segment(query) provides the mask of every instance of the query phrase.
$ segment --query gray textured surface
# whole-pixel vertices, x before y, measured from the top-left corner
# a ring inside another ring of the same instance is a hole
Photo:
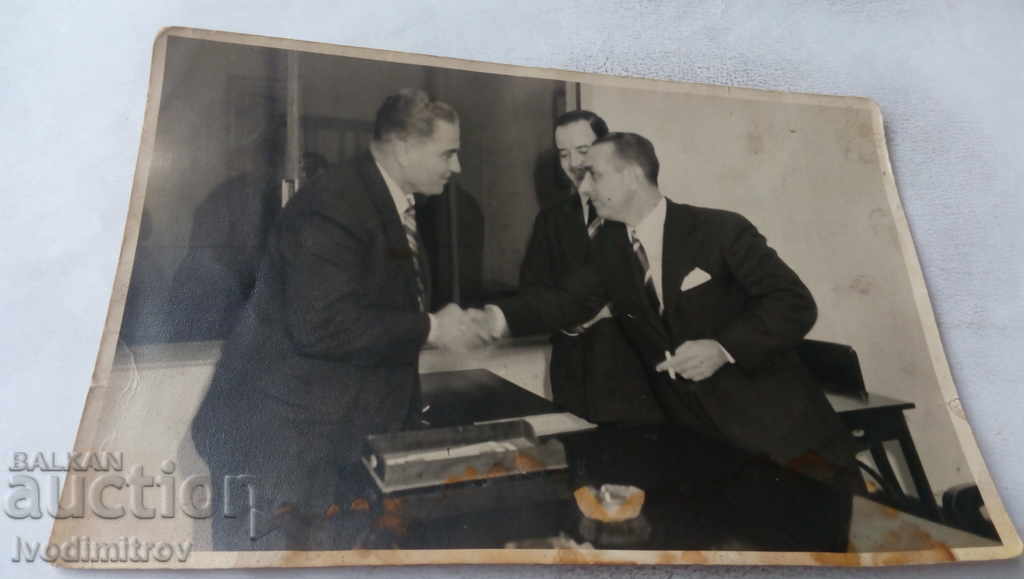
[[[141,126],[152,39],[161,26],[183,25],[498,62],[769,89],[867,96],[877,100],[885,114],[893,164],[933,301],[947,354],[967,412],[1012,519],[1024,523],[1024,474],[1016,444],[1023,439],[1024,307],[1024,194],[1024,71],[1021,67],[1024,6],[1021,2],[706,2],[683,8],[675,2],[612,2],[591,6],[550,2],[309,2],[274,5],[265,2],[53,5],[4,1],[0,5],[5,31],[0,38],[0,162],[5,210],[0,236],[2,327],[0,362],[6,411],[0,429],[5,464],[14,450],[61,450],[71,446],[93,364],[115,268]],[[319,570],[304,575],[358,577],[659,577],[703,575],[717,576],[846,577],[861,570],[721,568],[463,568]],[[43,541],[52,521],[14,521],[3,517],[0,544],[5,576],[70,574],[42,564],[11,564],[15,536]],[[1024,566],[1018,562],[876,571],[887,576],[1021,576]],[[294,572],[226,572],[228,576],[286,576]]]

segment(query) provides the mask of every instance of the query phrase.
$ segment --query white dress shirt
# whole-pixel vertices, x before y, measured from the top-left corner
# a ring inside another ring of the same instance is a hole
[[[377,159],[375,154],[373,155],[377,169],[380,171],[386,186],[397,210],[400,222],[404,221],[404,216],[409,207],[414,207],[415,201],[413,194],[406,193],[396,181],[390,176]],[[428,312],[429,326],[429,331],[427,341],[429,343],[433,343],[437,337],[438,328],[434,314]],[[418,249],[410,246],[410,250],[414,250]],[[423,248],[418,248],[419,251],[423,251]]]
[[[664,231],[667,212],[667,200],[663,196],[647,216],[633,228],[626,227],[627,242],[633,244],[629,237],[631,233],[639,239],[644,248],[649,264],[649,268],[659,301],[663,306],[664,300],[662,283],[663,265]],[[494,305],[488,305],[486,309],[491,317],[492,327],[497,335],[504,335],[508,333],[507,322],[502,311]],[[734,359],[722,345],[718,345],[729,363],[735,363]]]
[[[649,214],[639,223],[635,227],[627,229],[627,240],[631,245],[630,232],[640,240],[646,254],[649,264],[649,269],[659,302],[664,306],[664,300],[662,284],[663,245],[667,203],[663,196]]]
[[[652,211],[635,227],[627,230],[627,241],[632,242],[628,237],[631,233],[639,239],[645,251],[649,264],[649,269],[658,299],[663,309],[665,302],[663,291],[663,257],[665,222],[667,211],[667,201],[663,196]],[[735,363],[734,357],[719,343],[717,344],[729,363]]]
[[[374,155],[375,163],[383,178],[386,186],[398,211],[399,218],[401,221],[409,207],[415,205],[415,199],[413,195],[405,192],[401,188],[384,169]]]

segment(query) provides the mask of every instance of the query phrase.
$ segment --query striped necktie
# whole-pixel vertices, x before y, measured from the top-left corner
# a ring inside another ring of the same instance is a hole
[[[415,199],[413,195],[407,195],[407,205],[405,210],[402,215],[402,222],[406,237],[411,253],[416,278],[417,288],[417,298],[420,311],[426,311],[425,296],[426,295],[421,262],[420,250],[421,250],[417,228],[415,204]]]
[[[635,230],[631,228],[629,234],[633,251],[641,267],[643,276],[643,283],[647,297],[653,307],[660,315],[663,314],[663,306],[658,296],[652,274],[650,270],[650,266],[647,254]]]

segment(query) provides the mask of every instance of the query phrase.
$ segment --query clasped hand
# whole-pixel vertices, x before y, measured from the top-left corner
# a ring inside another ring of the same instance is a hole
[[[502,336],[503,330],[502,325],[497,313],[492,310],[478,309],[464,309],[454,303],[450,303],[432,315],[432,319],[435,326],[431,328],[430,344],[443,349],[463,352],[488,346]]]

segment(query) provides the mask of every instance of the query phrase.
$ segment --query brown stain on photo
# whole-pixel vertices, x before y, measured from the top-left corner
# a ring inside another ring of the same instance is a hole
[[[859,555],[855,553],[828,553],[810,552],[808,554],[811,560],[818,565],[849,567],[856,567],[861,566],[861,560]]]
[[[453,475],[446,478],[444,483],[448,484],[499,477],[514,474],[522,474],[544,470],[547,465],[528,453],[518,452],[514,457],[514,469],[510,469],[501,462],[493,463],[485,472],[481,472],[473,466],[469,466],[460,474]]]
[[[581,555],[578,550],[570,549],[559,549],[555,551],[554,563],[559,564],[574,564],[589,563],[588,559],[585,555]]]
[[[865,275],[857,275],[850,283],[848,287],[857,294],[865,296],[870,295],[874,286],[874,281],[869,277]]]
[[[675,564],[709,564],[711,561],[702,551],[664,551],[657,554],[655,563],[664,565]]]
[[[494,463],[488,470],[485,476],[488,477],[496,477],[505,475],[510,473],[509,469],[504,465],[500,463]]]
[[[445,484],[452,484],[467,481],[481,479],[481,475],[477,469],[469,465],[461,474],[449,476],[444,480]]]
[[[325,511],[323,515],[324,519],[331,519],[337,515],[341,511],[341,507],[336,504],[330,504]]]
[[[375,528],[386,530],[397,536],[403,536],[407,533],[408,524],[401,514],[403,506],[402,499],[398,498],[389,497],[382,500],[381,505],[384,511],[374,522]]]
[[[904,553],[898,552],[887,552],[879,554],[878,563],[885,565],[899,565],[912,563],[927,552],[930,561],[942,562],[955,561],[955,557],[948,545],[935,539],[924,530],[910,523],[904,522],[885,534],[880,548],[885,549],[893,548],[898,549],[915,549]]]
[[[514,463],[518,471],[523,473],[536,471],[544,469],[546,465],[535,457],[526,453],[520,452],[515,455]]]
[[[379,516],[375,522],[375,526],[380,529],[386,530],[396,535],[401,536],[405,535],[407,531],[407,523],[400,515],[393,513],[386,513]]]
[[[382,502],[383,507],[386,513],[397,513],[401,512],[402,508],[402,498],[385,498]]]
[[[901,516],[901,512],[889,506],[880,504],[878,507],[878,512],[887,518],[892,519],[896,519]]]

